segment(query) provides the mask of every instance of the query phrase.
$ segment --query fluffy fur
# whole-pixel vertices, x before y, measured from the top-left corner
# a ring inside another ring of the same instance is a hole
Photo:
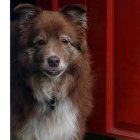
[[[90,67],[90,63],[88,50],[86,40],[86,30],[87,26],[85,9],[79,5],[73,5],[67,6],[57,12],[45,11],[39,8],[29,4],[22,4],[17,6],[14,10],[16,18],[11,24],[11,140],[82,140],[85,133],[87,117],[89,116],[92,106],[91,93],[92,77]],[[48,103],[53,96],[57,100],[54,109],[51,109]]]

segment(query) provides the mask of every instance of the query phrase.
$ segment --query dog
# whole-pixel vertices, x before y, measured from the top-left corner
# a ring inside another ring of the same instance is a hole
[[[11,23],[11,96],[11,140],[82,140],[86,131],[86,125],[87,119],[91,112],[92,108],[92,78],[89,51],[87,45],[87,39],[86,34],[87,30],[86,9],[80,5],[70,5],[64,7],[58,11],[47,11],[30,4],[20,4],[14,8],[15,18]]]

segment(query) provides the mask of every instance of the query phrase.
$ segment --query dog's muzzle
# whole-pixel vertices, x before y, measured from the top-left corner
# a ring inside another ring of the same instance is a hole
[[[60,61],[59,57],[55,56],[51,56],[47,58],[47,68],[44,70],[42,70],[43,74],[47,76],[55,76],[59,75],[62,71],[60,68]]]

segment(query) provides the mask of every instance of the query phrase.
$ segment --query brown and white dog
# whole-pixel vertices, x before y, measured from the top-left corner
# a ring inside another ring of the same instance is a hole
[[[87,26],[86,21],[86,9],[79,5],[72,5],[62,8],[59,12],[46,11],[29,4],[19,4],[14,10],[16,18],[11,25],[11,140],[82,140],[86,129],[86,122],[92,108],[91,89],[92,82],[89,55],[86,40],[86,30]]]

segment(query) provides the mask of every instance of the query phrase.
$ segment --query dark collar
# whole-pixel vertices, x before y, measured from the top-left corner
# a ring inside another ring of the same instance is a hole
[[[51,110],[54,110],[56,105],[57,100],[55,96],[54,96],[50,98],[47,102],[48,105]]]

